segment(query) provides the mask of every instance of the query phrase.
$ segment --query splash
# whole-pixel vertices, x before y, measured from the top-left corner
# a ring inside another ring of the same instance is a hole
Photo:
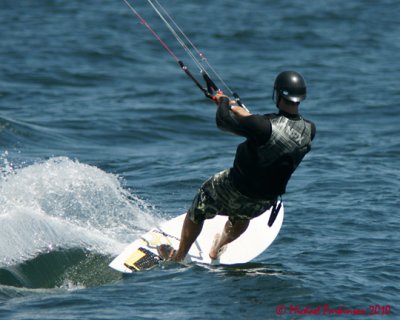
[[[6,149],[0,156],[0,165],[1,163],[0,170],[0,177],[2,178],[6,178],[6,177],[14,172],[13,164],[12,163],[8,161],[8,152]]]
[[[0,267],[23,263],[41,254],[54,252],[60,249],[80,248],[81,250],[100,253],[106,255],[113,255],[119,253],[124,246],[142,232],[161,222],[160,218],[152,213],[153,209],[143,201],[123,188],[121,184],[121,179],[114,175],[105,172],[96,167],[88,165],[62,157],[54,158],[19,169],[14,168],[3,158],[3,167],[0,182]]]

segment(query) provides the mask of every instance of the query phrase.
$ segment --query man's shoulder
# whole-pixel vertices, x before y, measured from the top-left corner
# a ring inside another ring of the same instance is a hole
[[[269,120],[279,117],[279,114],[277,113],[267,113],[269,114],[264,114],[259,116],[262,117],[266,120]]]
[[[311,125],[311,139],[314,139],[316,132],[316,127],[315,123],[307,119],[303,118],[303,120],[307,123]]]
[[[305,122],[310,124],[311,126],[315,128],[316,126],[314,122],[310,120],[303,117],[302,117]]]

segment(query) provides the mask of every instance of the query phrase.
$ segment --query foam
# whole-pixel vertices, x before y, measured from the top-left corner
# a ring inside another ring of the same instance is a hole
[[[0,265],[22,262],[45,251],[51,251],[61,247],[66,248],[79,247],[107,254],[116,254],[129,242],[142,232],[159,223],[161,219],[153,213],[154,209],[143,201],[122,187],[121,180],[118,176],[103,171],[96,167],[85,164],[63,157],[57,157],[19,169],[8,170],[7,174],[3,174],[0,183]]]

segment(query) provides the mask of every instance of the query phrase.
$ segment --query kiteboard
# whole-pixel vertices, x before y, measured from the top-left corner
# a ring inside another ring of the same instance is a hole
[[[211,265],[229,265],[249,262],[258,256],[268,248],[277,236],[282,226],[284,215],[284,209],[281,201],[275,207],[268,210],[261,215],[252,219],[247,230],[236,240],[227,245],[225,249],[218,259],[210,259],[209,252],[217,235],[221,233],[228,217],[219,215],[212,219],[206,220],[201,233],[192,246],[188,254],[183,262],[188,263]],[[127,246],[109,265],[111,268],[124,273],[131,273],[152,268],[161,264],[163,260],[158,253],[157,247],[163,244],[169,245],[176,249],[179,247],[181,230],[186,214],[183,214],[163,223],[158,227],[152,229]]]

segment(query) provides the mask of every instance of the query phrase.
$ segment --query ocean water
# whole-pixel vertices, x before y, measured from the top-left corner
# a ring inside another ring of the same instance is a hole
[[[1,0],[0,9],[0,319],[398,319],[400,315],[400,241],[399,202],[400,180],[399,70],[400,32],[397,14],[400,10],[400,2],[395,0],[325,1],[308,0],[256,1],[192,1],[174,0],[162,2],[197,46],[254,113],[275,112],[271,97],[275,75],[284,69],[296,69],[304,75],[308,84],[308,97],[301,106],[302,115],[317,123],[317,135],[310,153],[293,176],[284,199],[286,214],[282,230],[271,247],[251,263],[207,269],[197,266],[170,266],[125,277],[109,268],[108,263],[135,237],[155,224],[185,212],[202,181],[212,174],[230,166],[241,138],[219,131],[215,126],[215,108],[182,72],[171,57],[139,22],[123,1],[21,1]],[[145,0],[131,2],[177,55],[196,73],[196,69]]]

